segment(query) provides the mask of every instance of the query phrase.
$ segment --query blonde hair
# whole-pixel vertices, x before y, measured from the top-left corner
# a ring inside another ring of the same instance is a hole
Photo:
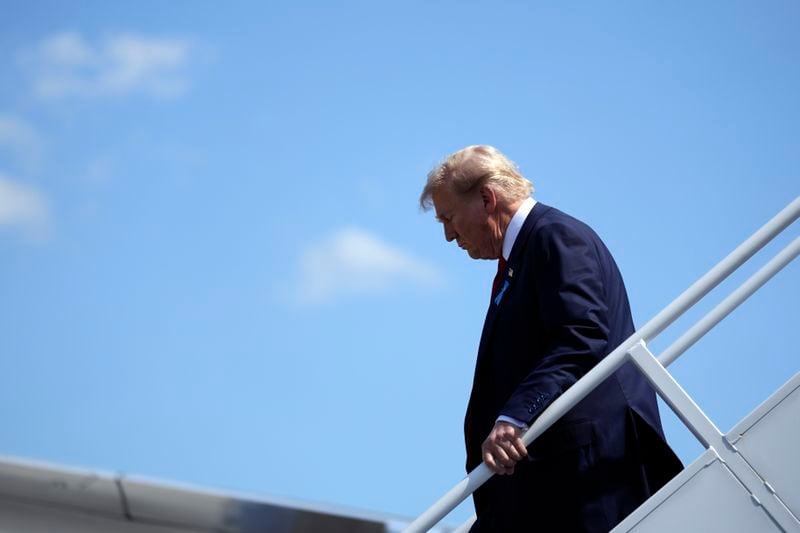
[[[466,194],[485,184],[491,185],[496,194],[507,201],[514,201],[529,197],[533,191],[533,184],[519,173],[517,165],[493,146],[485,145],[471,145],[448,156],[428,173],[426,184],[420,196],[420,205],[423,210],[429,210],[433,205],[432,197],[435,191],[447,183],[458,194]]]

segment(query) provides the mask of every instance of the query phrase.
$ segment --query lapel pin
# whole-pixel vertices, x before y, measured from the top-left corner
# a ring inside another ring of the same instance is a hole
[[[509,268],[508,272],[508,276],[512,278],[514,273],[513,268]]]

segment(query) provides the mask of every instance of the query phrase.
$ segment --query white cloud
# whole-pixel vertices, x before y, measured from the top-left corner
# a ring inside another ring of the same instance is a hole
[[[0,172],[0,228],[7,227],[18,229],[30,237],[42,237],[46,232],[49,220],[49,213],[46,201],[41,193],[33,187],[18,182]]]
[[[326,302],[339,295],[349,293],[369,293],[382,291],[403,282],[408,282],[426,285],[438,285],[443,278],[436,268],[381,240],[377,237],[359,228],[352,227],[339,230],[328,238],[307,248],[301,257],[300,266],[300,277],[292,297],[304,304],[316,304]]]
[[[79,34],[72,32],[63,32],[45,40],[41,45],[41,49],[44,59],[54,64],[81,66],[89,66],[94,60],[95,52],[87,45]]]
[[[22,159],[29,166],[35,166],[40,161],[42,150],[42,142],[40,137],[33,127],[23,120],[15,116],[0,114],[0,149],[6,148]]]
[[[110,35],[99,43],[92,44],[77,32],[62,32],[46,39],[31,53],[23,58],[33,67],[35,78],[35,91],[40,97],[51,99],[74,96],[122,95],[135,92],[142,92],[157,96],[174,96],[184,91],[188,85],[184,72],[189,56],[190,46],[187,41],[174,38],[160,38],[129,34]]]

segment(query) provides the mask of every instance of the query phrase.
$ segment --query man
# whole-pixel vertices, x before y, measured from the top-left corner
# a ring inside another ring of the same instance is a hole
[[[607,532],[683,468],[665,441],[653,390],[630,363],[622,367],[526,449],[520,437],[546,407],[634,331],[627,293],[614,260],[601,240],[586,224],[530,198],[533,188],[511,161],[492,146],[471,146],[454,153],[430,172],[419,202],[425,209],[434,207],[447,241],[454,241],[474,259],[498,259],[499,266],[479,346],[472,391],[465,418],[465,434],[468,472],[483,462],[496,474],[473,495],[478,519],[471,531]]]

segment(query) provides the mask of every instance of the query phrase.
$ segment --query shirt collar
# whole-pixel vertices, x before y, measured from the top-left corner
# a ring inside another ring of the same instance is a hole
[[[504,236],[503,242],[502,253],[503,259],[508,260],[514,244],[524,222],[536,203],[534,199],[529,197],[522,203],[509,223]]]

